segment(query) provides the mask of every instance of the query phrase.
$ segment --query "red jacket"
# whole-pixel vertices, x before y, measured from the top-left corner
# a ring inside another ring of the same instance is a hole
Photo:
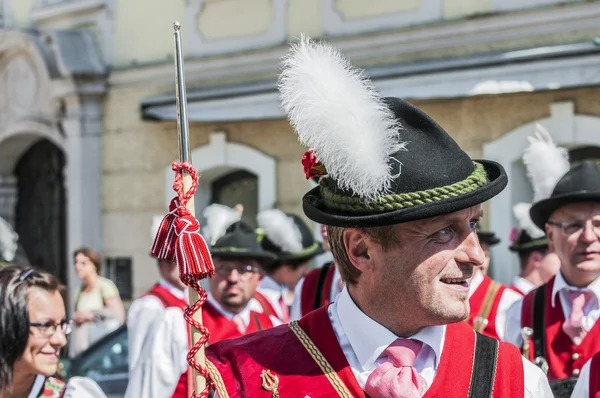
[[[237,340],[225,341],[209,346],[206,351],[208,368],[220,397],[239,397],[272,398],[274,386],[281,397],[302,397],[307,396],[332,397],[336,396],[366,398],[366,394],[359,385],[338,342],[328,316],[327,307],[321,307],[296,322],[276,327],[267,331],[250,335]],[[425,397],[463,398],[468,395],[473,367],[475,334],[465,322],[447,325],[445,342],[436,376]],[[499,343],[493,393],[494,398],[507,397],[522,398],[524,394],[524,374],[521,356],[517,348],[507,343]]]
[[[206,302],[202,308],[203,325],[208,328],[210,333],[209,340],[209,344],[213,344],[219,341],[238,338],[244,336],[235,323],[223,315],[210,303]],[[250,321],[244,334],[248,334],[262,330],[272,328],[273,324],[268,315],[262,312],[250,311]]]
[[[335,263],[329,263],[320,268],[314,269],[306,276],[302,286],[301,295],[301,317],[322,306],[328,305],[331,301],[329,300],[335,273]]]

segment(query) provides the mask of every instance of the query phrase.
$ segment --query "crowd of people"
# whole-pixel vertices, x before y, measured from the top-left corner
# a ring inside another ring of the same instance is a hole
[[[303,159],[305,176],[320,183],[303,197],[304,214],[321,227],[321,243],[301,216],[273,209],[258,212],[255,228],[241,219],[243,206],[212,205],[204,209],[204,237],[209,244],[216,275],[209,280],[207,303],[202,307],[202,323],[211,331],[206,353],[213,393],[221,397],[321,396],[366,397],[596,397],[600,389],[600,325],[600,167],[590,159],[570,166],[565,150],[555,145],[547,131],[536,131],[523,157],[534,193],[533,203],[516,205],[513,211],[519,225],[510,238],[510,251],[519,258],[520,270],[510,287],[490,278],[490,248],[504,238],[482,228],[485,202],[502,192],[508,181],[502,165],[488,160],[472,160],[440,125],[420,109],[399,98],[380,98],[372,85],[331,46],[302,39],[285,60],[280,82],[282,102],[301,143],[310,148]],[[191,338],[182,313],[189,304],[185,285],[179,279],[177,264],[156,258],[160,280],[125,311],[114,284],[101,276],[99,255],[85,247],[74,254],[75,269],[82,282],[71,321],[66,316],[62,287],[54,277],[35,268],[10,266],[0,269],[1,326],[0,371],[0,398],[51,396],[44,392],[51,388],[78,397],[103,397],[96,383],[82,377],[63,381],[55,376],[59,355],[73,326],[81,333],[73,342],[82,351],[99,336],[126,321],[129,344],[129,381],[126,398],[188,398],[194,389],[192,373],[186,358]],[[335,260],[312,270],[311,261],[327,250]],[[492,267],[503,266],[496,258]]]

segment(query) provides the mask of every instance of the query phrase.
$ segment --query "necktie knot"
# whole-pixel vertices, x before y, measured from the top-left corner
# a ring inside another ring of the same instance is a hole
[[[409,339],[397,339],[384,350],[384,352],[390,360],[394,363],[395,367],[413,366],[417,356],[421,350],[423,343],[417,340]]]

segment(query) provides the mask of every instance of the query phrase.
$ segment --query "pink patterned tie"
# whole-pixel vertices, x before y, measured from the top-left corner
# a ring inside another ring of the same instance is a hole
[[[365,390],[372,398],[411,398],[422,397],[427,389],[427,382],[417,371],[413,366],[415,360],[422,347],[423,343],[419,341],[410,339],[398,339],[384,350],[382,356],[386,356],[393,362],[385,362],[377,367],[368,378],[366,383]]]
[[[570,316],[565,320],[562,326],[562,330],[569,336],[575,345],[579,345],[587,333],[582,323],[584,316],[584,308],[587,302],[589,302],[592,297],[592,293],[589,291],[569,291],[567,294],[568,299],[572,305]]]

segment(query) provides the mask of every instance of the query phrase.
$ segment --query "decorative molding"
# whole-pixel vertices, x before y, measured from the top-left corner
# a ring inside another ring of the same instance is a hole
[[[419,8],[414,10],[410,10],[360,18],[345,19],[336,4],[336,0],[322,0],[323,25],[326,35],[334,36],[365,33],[382,31],[388,29],[395,29],[422,24],[439,21],[443,19],[443,0],[421,0]]]
[[[597,28],[600,24],[600,2],[576,4],[569,7],[555,7],[532,12],[493,15],[469,20],[458,20],[436,25],[416,26],[410,29],[375,35],[360,35],[331,39],[333,43],[357,64],[386,56],[429,51],[473,45],[490,44],[500,41],[515,39],[523,40],[529,37],[538,37],[547,34],[557,34]],[[243,54],[238,53],[220,57],[186,59],[186,79],[190,82],[202,83],[234,78],[242,79],[249,75],[271,75],[276,76],[279,70],[281,57],[285,55],[287,47],[282,46]],[[172,63],[165,62],[154,65],[112,70],[109,82],[113,87],[151,84],[162,85],[171,85],[173,77]],[[186,46],[192,45],[193,40],[187,40]]]
[[[205,38],[197,28],[198,22],[198,18],[207,0],[192,0],[187,2],[185,17],[186,26],[193,27],[185,30],[185,52],[186,56],[199,56],[216,55],[246,51],[279,45],[286,41],[287,37],[287,18],[288,0],[272,0],[273,8],[273,17],[268,29],[264,32],[225,39],[209,40]]]
[[[510,11],[521,10],[525,7],[530,8],[543,7],[555,5],[561,5],[567,3],[572,3],[581,0],[527,0],[526,2],[522,0],[490,0],[490,11],[494,12],[505,11]]]
[[[224,132],[213,132],[210,136],[209,144],[194,149],[191,154],[192,162],[201,176],[198,189],[195,196],[196,211],[199,212],[210,203],[212,182],[226,174],[236,170],[245,170],[257,176],[258,180],[258,201],[259,211],[273,207],[276,201],[276,163],[275,159],[251,147],[239,143],[228,142]],[[165,170],[165,204],[167,208],[174,195],[172,187],[174,178],[170,165]]]
[[[518,225],[512,213],[512,206],[520,201],[531,202],[532,196],[532,191],[526,176],[526,171],[521,162],[522,151],[528,144],[527,138],[535,132],[535,124],[540,123],[549,131],[557,145],[568,147],[573,147],[591,145],[598,145],[598,131],[600,131],[600,117],[578,115],[574,114],[574,104],[570,102],[551,103],[550,110],[550,117],[527,123],[505,134],[497,140],[484,144],[483,149],[483,158],[500,162],[507,172],[509,183],[503,192],[491,199],[489,215],[490,227],[502,240],[499,244],[492,247],[493,259],[503,259],[502,264],[494,269],[494,277],[504,283],[509,283],[512,277],[518,273],[519,266],[517,256],[507,256],[508,251],[510,231],[512,227]]]

